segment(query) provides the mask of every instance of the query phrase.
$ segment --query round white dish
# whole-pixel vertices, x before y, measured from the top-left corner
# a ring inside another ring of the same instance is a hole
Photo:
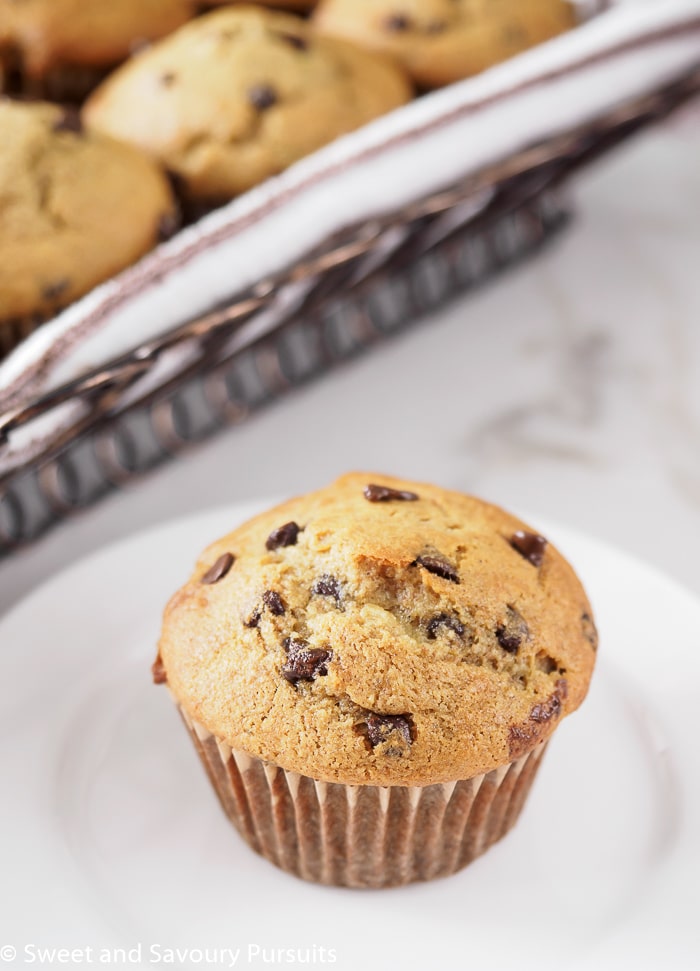
[[[257,857],[239,838],[221,812],[167,693],[149,681],[163,604],[185,578],[200,548],[262,507],[258,504],[218,510],[139,534],[86,559],[38,589],[0,622],[0,771],[4,825],[0,830],[0,967],[61,966],[59,947],[78,949],[63,966],[197,968],[319,966],[368,971],[426,969],[625,969],[696,968],[700,948],[696,917],[700,800],[695,714],[700,665],[700,602],[652,568],[560,526],[536,523],[573,562],[589,590],[601,632],[600,661],[587,704],[558,730],[523,816],[510,836],[463,872],[449,879],[391,891],[359,892],[306,885]]]

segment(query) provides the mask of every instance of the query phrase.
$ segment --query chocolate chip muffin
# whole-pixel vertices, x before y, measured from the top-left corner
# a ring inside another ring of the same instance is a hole
[[[159,159],[179,177],[188,198],[222,202],[277,173],[320,146],[407,101],[412,93],[403,72],[382,58],[339,41],[316,37],[305,21],[290,15],[253,7],[233,6],[205,15],[144,52],[109,78],[89,99],[84,113],[89,127],[135,144]]]
[[[180,26],[194,14],[193,0],[59,0],[0,0],[0,49],[4,49],[5,62],[12,65],[11,74],[20,79],[18,85],[23,91],[44,96],[78,95],[105,71],[127,58],[136,46],[163,36]]]
[[[188,582],[167,604],[154,676],[172,692],[228,815],[253,847],[286,870],[316,881],[354,886],[387,886],[455,872],[501,837],[515,822],[547,741],[561,720],[584,701],[594,664],[597,638],[589,602],[571,567],[543,536],[499,508],[465,495],[385,477],[350,474],[325,489],[266,512],[209,547]]]
[[[455,0],[321,0],[314,15],[314,24],[321,33],[345,38],[374,50],[393,55],[402,63],[417,83],[426,88],[438,87],[478,73],[489,67],[571,28],[575,22],[574,6],[567,0]]]
[[[35,326],[137,259],[157,243],[160,235],[175,228],[175,206],[167,179],[153,162],[132,148],[102,136],[82,132],[78,115],[55,106],[41,103],[19,103],[0,100],[0,130],[3,136],[0,154],[0,352],[6,351]]]

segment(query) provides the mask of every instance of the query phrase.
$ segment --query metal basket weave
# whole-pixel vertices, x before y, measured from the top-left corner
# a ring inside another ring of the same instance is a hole
[[[33,540],[52,525],[225,426],[242,422],[254,411],[412,323],[450,299],[475,286],[539,248],[567,219],[559,190],[573,172],[646,125],[664,117],[700,91],[700,67],[665,88],[621,106],[578,129],[529,148],[446,190],[381,219],[350,228],[293,266],[219,306],[103,367],[0,417],[0,451],[11,435],[70,401],[84,404],[82,418],[47,442],[41,454],[0,478],[0,556]],[[135,382],[168,352],[186,346],[188,363],[164,384],[138,397],[131,393]],[[256,338],[250,324],[272,310],[275,325]],[[488,193],[488,205],[475,206]]]

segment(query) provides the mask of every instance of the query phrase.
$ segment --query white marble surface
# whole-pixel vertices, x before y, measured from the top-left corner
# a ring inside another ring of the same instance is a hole
[[[113,540],[169,518],[252,497],[287,495],[319,486],[349,468],[384,471],[472,491],[511,508],[555,519],[637,554],[700,593],[700,119],[691,113],[680,122],[636,140],[581,179],[573,192],[579,217],[546,254],[335,374],[308,387],[239,428],[233,429],[50,534],[36,545],[0,564],[0,612],[67,564]]]

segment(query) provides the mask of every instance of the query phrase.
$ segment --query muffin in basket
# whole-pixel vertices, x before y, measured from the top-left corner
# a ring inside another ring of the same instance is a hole
[[[568,0],[422,0],[321,0],[314,15],[314,24],[322,33],[345,38],[372,49],[393,55],[401,62],[419,85],[428,88],[438,87],[478,73],[489,67],[571,28],[575,23],[575,6]]]
[[[153,162],[132,148],[102,136],[82,132],[78,115],[50,104],[0,101],[0,130],[3,136],[0,154],[0,354],[11,349],[20,339],[42,322],[101,282],[130,265],[176,227],[175,208],[168,180]]]
[[[20,0],[0,0],[0,60],[4,60],[9,69],[6,73],[13,82],[14,93],[22,93],[63,100],[81,98],[112,67],[127,58],[133,49],[141,44],[163,36],[181,25],[194,14],[193,0]]]
[[[517,819],[547,743],[559,722],[583,702],[593,670],[597,640],[589,602],[571,567],[546,540],[506,512],[477,499],[431,486],[372,475],[350,474],[325,489],[267,511],[207,548],[189,581],[166,607],[153,679],[167,683],[227,815],[252,847],[283,869],[312,881],[355,887],[383,887],[448,875],[460,869],[502,837]]]
[[[186,198],[222,202],[285,169],[290,164],[337,137],[408,101],[412,92],[403,71],[379,56],[334,39],[317,38],[306,21],[294,16],[257,7],[235,5],[215,11],[197,19],[131,60],[94,91],[83,113],[90,128],[130,142],[154,156],[179,177]]]

